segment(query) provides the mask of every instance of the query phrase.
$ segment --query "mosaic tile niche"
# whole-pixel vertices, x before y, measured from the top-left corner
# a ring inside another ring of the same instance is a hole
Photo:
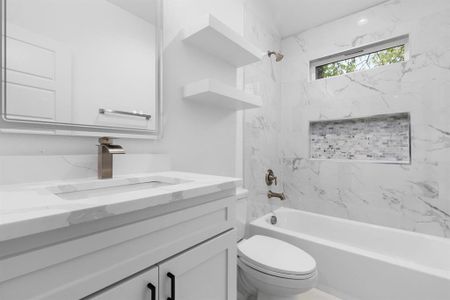
[[[409,113],[396,113],[398,114],[380,115],[362,118],[349,119],[326,121],[318,121],[310,122],[310,155],[311,159],[329,160],[354,160],[371,162],[390,163],[411,163],[410,122],[410,117]]]

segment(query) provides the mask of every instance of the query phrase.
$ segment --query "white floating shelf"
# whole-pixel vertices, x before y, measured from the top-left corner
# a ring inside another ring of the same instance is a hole
[[[247,93],[234,87],[227,85],[215,80],[207,79],[185,85],[183,95],[186,100],[191,100],[219,106],[234,110],[243,110],[261,107],[262,104],[261,97]]]
[[[239,67],[262,60],[264,54],[261,50],[246,40],[245,38],[211,15],[207,15],[199,20],[199,21],[190,28],[184,31],[184,41],[200,48],[224,60],[237,67]]]

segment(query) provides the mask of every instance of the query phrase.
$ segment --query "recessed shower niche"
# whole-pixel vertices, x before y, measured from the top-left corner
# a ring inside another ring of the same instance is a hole
[[[321,160],[351,160],[384,163],[410,164],[411,160],[411,148],[410,117],[410,113],[397,113],[395,114],[379,115],[361,118],[334,120],[314,121],[310,122],[310,158]]]

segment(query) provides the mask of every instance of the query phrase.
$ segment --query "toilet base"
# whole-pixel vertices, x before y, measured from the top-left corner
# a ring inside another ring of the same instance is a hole
[[[299,295],[308,291],[316,286],[318,278],[318,272],[316,271],[308,278],[300,280],[296,280],[274,276],[263,273],[251,268],[245,264],[238,258],[238,290],[240,293],[240,299],[251,300],[297,300]]]

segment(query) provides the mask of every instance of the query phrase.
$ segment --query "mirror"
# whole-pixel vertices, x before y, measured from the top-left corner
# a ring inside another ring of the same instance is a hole
[[[161,34],[160,0],[3,0],[2,7],[2,51],[2,129],[37,130],[51,130],[55,132],[77,131],[90,135],[96,133],[111,136],[137,135],[142,136],[157,135],[160,130],[160,87],[161,83],[160,60]]]

